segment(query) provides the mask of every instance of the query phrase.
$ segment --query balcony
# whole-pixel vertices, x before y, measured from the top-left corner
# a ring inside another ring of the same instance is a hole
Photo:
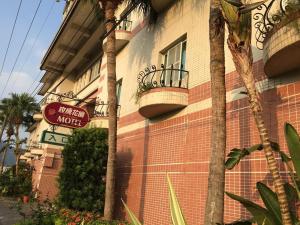
[[[283,75],[292,71],[299,70],[300,68],[300,49],[299,51],[300,43],[300,37],[299,33],[300,25],[300,20],[299,3],[288,3],[283,0],[278,1],[272,0],[270,2],[262,5],[262,7],[258,8],[258,12],[254,14],[254,18],[256,21],[255,26],[257,30],[256,33],[257,47],[263,50],[264,69],[267,76],[272,77]]]
[[[33,157],[30,152],[28,152],[24,153],[24,154],[20,156],[20,160],[29,161],[30,161],[31,157],[32,159]]]
[[[147,118],[152,118],[184,108],[188,105],[188,71],[181,69],[176,69],[173,65],[169,68],[166,68],[162,65],[160,69],[158,69],[154,66],[148,68],[144,71],[140,72],[138,79],[138,89],[136,95],[137,101],[139,105],[139,113],[143,116]]]
[[[44,151],[43,149],[33,148],[31,149],[30,150],[31,155],[35,156],[35,155],[39,156],[43,155]]]
[[[116,39],[116,52],[118,52],[128,44],[130,40],[131,36],[132,25],[132,21],[124,20],[118,26],[115,31]],[[107,38],[105,38],[103,42],[103,47],[104,51],[106,51],[107,43]]]
[[[106,117],[93,117],[95,118],[91,118],[90,122],[85,126],[88,128],[108,128],[108,118]]]
[[[43,155],[44,150],[42,148],[42,144],[39,142],[35,141],[31,141],[28,145],[27,150],[28,148],[28,153],[32,154],[30,155],[32,156],[38,155],[37,156]]]
[[[43,118],[43,117],[42,113],[38,112],[39,113],[35,113],[33,116],[33,119],[38,122],[39,120],[40,122]]]
[[[96,104],[90,107],[92,108],[87,109],[91,118],[89,123],[86,126],[86,128],[108,128],[108,114],[109,110],[108,107],[108,103],[101,100],[102,99],[96,99],[98,100],[94,103]],[[119,119],[121,106],[119,105],[118,104],[117,111],[117,119],[118,117]]]

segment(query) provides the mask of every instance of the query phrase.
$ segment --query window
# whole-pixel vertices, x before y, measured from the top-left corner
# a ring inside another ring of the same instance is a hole
[[[166,69],[168,69],[166,72],[166,76],[161,79],[164,79],[165,86],[174,86],[178,85],[178,81],[183,79],[184,73],[179,71],[180,70],[185,70],[186,58],[186,40],[180,42],[171,48],[166,51],[164,55],[164,64]],[[172,68],[175,70],[170,70]]]
[[[85,107],[88,113],[90,118],[93,118],[95,113],[96,104],[96,100],[94,100],[86,104],[86,107]]]
[[[117,29],[120,30],[131,31],[132,25],[131,18],[131,14],[127,15],[127,17],[123,19],[123,20],[119,25]],[[125,9],[123,13],[120,16],[120,20],[123,17],[125,12],[128,12],[129,9]]]
[[[120,101],[121,92],[122,86],[122,79],[121,79],[117,81],[116,88],[117,103],[117,105],[119,105]]]
[[[90,81],[92,81],[97,77],[99,73],[100,62],[99,60],[91,67],[90,72]]]
[[[99,76],[100,72],[100,60],[96,60],[98,61],[91,66],[91,67],[78,77],[76,82],[75,83],[74,88],[74,92],[77,93],[79,92],[88,85],[89,85],[89,83],[93,81]]]

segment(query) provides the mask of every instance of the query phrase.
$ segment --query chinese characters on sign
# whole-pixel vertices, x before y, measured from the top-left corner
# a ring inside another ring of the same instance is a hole
[[[52,132],[45,130],[42,134],[41,143],[45,143],[50,144],[64,146],[68,141],[69,135],[64,135],[66,134]]]
[[[49,124],[61,126],[71,128],[79,128],[83,127],[90,121],[88,113],[85,109],[65,104],[58,102],[54,102],[49,104],[45,107],[43,114],[43,115],[45,119]]]

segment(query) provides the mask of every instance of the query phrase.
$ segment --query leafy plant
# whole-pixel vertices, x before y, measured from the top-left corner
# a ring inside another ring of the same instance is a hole
[[[174,189],[169,176],[167,173],[167,178],[169,194],[170,212],[171,212],[172,224],[175,225],[187,225],[178,200]],[[142,224],[137,218],[134,214],[129,208],[123,200],[122,201],[122,202],[129,216],[132,223],[132,225],[142,225]]]
[[[290,155],[289,157],[285,152],[281,151],[278,145],[274,143],[273,149],[278,152],[281,156],[282,160],[287,167],[290,173],[292,184],[288,183],[285,183],[285,191],[289,201],[290,212],[293,224],[298,225],[300,224],[299,219],[295,214],[292,209],[295,202],[299,202],[300,196],[300,191],[299,193],[300,185],[299,179],[300,177],[300,138],[295,128],[290,124],[286,122],[284,129],[285,137]],[[253,221],[259,225],[283,225],[280,208],[277,195],[268,187],[264,184],[258,181],[256,187],[265,206],[265,208],[255,203],[234,194],[226,192],[229,197],[239,202],[251,213],[253,217]],[[259,149],[256,147],[252,147],[251,150],[241,150],[234,149],[229,153],[228,158],[225,164],[227,169],[231,169],[238,164],[241,158]],[[243,153],[247,151],[247,154]]]
[[[106,221],[102,220],[102,215],[99,213],[83,211],[83,212],[78,211],[69,209],[59,209],[55,203],[48,200],[42,202],[32,201],[30,205],[31,212],[28,216],[24,212],[23,205],[19,201],[15,206],[15,207],[19,213],[23,218],[23,220],[14,225],[129,225],[127,222],[114,220],[115,221]]]
[[[137,104],[144,93],[154,88],[152,84],[149,82],[145,83],[147,84],[143,84],[139,86],[134,96],[135,98],[135,103]]]
[[[105,180],[107,160],[107,152],[108,148],[107,139],[108,134],[106,129],[92,128],[94,129],[85,129],[75,130],[74,134],[70,137],[68,144],[64,148],[62,152],[63,158],[63,163],[61,171],[59,175],[59,197],[58,201],[60,206],[81,211],[98,211],[102,212],[104,206]]]
[[[53,203],[48,200],[41,202],[33,200],[31,200],[30,205],[30,213],[24,213],[29,209],[25,210],[23,206],[24,206],[20,201],[16,203],[14,207],[23,218],[23,220],[15,224],[16,225],[41,225],[39,224],[46,225],[56,225],[55,221],[58,217],[58,212],[57,208]]]
[[[32,168],[29,164],[23,163],[21,163],[19,167],[19,176],[16,176],[16,174],[15,170],[16,170],[15,166],[10,168],[1,175],[0,176],[0,196],[20,197],[24,195],[28,195],[31,193],[32,187]]]

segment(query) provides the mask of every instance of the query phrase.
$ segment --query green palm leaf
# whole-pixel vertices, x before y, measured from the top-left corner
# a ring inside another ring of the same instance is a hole
[[[280,223],[278,224],[274,219],[272,215],[268,210],[260,206],[255,203],[234,194],[226,192],[227,195],[231,198],[235,200],[240,202],[252,215],[254,220],[256,221],[258,225],[281,225]]]
[[[171,215],[173,225],[187,225],[186,221],[185,220],[184,216],[180,207],[176,194],[171,182],[169,175],[167,173],[167,177],[169,192],[169,196]]]
[[[239,164],[240,160],[242,159],[251,153],[258,150],[259,151],[263,149],[262,145],[260,143],[249,148],[239,149],[235,148],[231,150],[229,154],[226,156],[228,157],[225,163],[225,165],[226,169],[230,170],[234,168],[235,166]]]
[[[257,190],[258,190],[263,201],[266,207],[272,215],[274,219],[278,224],[282,223],[282,221],[279,203],[276,194],[268,187],[264,184],[260,182],[257,182]]]
[[[221,0],[221,4],[224,17],[226,22],[228,26],[229,32],[234,39],[234,40],[237,45],[238,46],[243,45],[250,42],[251,32],[251,13],[245,13],[241,14],[239,8],[224,0]]]
[[[134,214],[129,208],[123,200],[122,199],[123,206],[124,204],[125,209],[127,212],[133,225],[142,225],[142,224],[137,218]]]
[[[300,178],[300,139],[298,134],[296,130],[291,124],[287,123],[286,122],[284,132],[285,130],[285,136],[287,144],[289,151],[294,167],[297,174],[298,178]]]

